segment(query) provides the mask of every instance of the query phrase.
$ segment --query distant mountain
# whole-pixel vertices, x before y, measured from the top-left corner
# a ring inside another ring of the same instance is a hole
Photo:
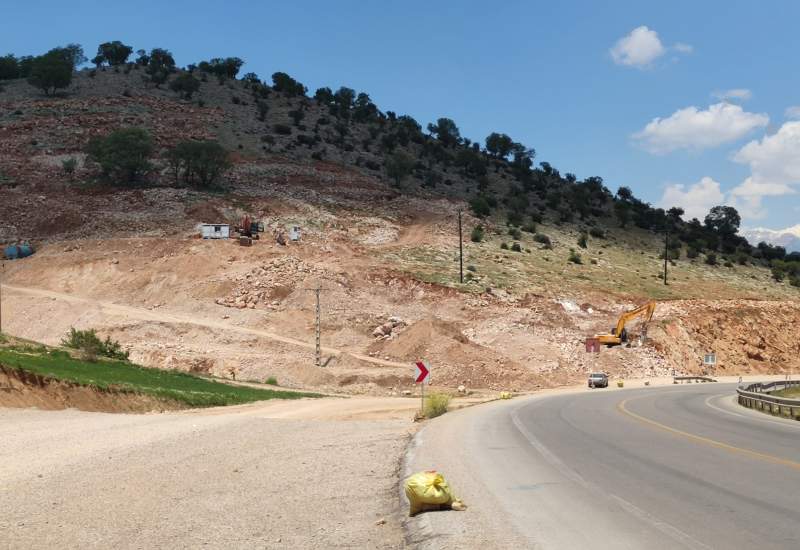
[[[796,251],[800,252],[800,225],[796,225],[788,228],[776,230],[765,228],[759,228],[743,229],[739,232],[743,236],[754,246],[763,241],[769,244],[781,246],[785,247],[788,252]]]

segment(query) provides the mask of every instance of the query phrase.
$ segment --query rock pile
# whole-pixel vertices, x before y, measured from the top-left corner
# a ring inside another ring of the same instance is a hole
[[[302,281],[309,276],[318,276],[331,279],[335,276],[322,269],[313,266],[294,256],[281,256],[253,269],[245,275],[238,276],[235,280],[237,287],[227,296],[216,300],[216,304],[241,309],[254,309],[258,307],[264,307],[275,310],[280,304],[282,299],[292,293],[297,283]]]
[[[390,316],[386,322],[373,329],[372,336],[378,339],[388,339],[399,333],[399,331],[407,325],[401,318],[394,316]]]

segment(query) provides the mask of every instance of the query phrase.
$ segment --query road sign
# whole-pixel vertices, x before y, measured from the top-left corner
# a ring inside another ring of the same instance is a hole
[[[430,366],[421,360],[416,363],[415,383],[425,383],[429,376],[430,372]]]

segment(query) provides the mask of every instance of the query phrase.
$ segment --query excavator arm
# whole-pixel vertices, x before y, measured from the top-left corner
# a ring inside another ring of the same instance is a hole
[[[626,324],[631,320],[639,316],[643,316],[643,325],[647,325],[652,318],[656,305],[656,301],[651,301],[633,310],[623,313],[620,317],[616,325],[611,334],[600,334],[595,336],[600,343],[608,345],[616,345],[621,344],[624,340],[624,332]]]

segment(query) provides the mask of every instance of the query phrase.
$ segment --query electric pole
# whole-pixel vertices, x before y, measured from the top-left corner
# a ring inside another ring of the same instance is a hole
[[[458,222],[459,244],[459,255],[460,271],[459,269],[460,277],[460,282],[462,285],[464,281],[463,274],[463,246],[462,223],[462,212],[460,208],[458,211]]]
[[[320,301],[321,287],[319,286],[313,288],[304,289],[315,293],[315,364],[318,368],[322,366],[321,334],[321,305]]]
[[[668,245],[669,233],[668,228],[665,233],[665,244],[664,257],[665,255],[664,262],[664,285],[668,285],[667,278],[668,261],[669,251]]]
[[[0,334],[2,334],[2,281],[4,273],[5,263],[4,261],[0,261]]]

